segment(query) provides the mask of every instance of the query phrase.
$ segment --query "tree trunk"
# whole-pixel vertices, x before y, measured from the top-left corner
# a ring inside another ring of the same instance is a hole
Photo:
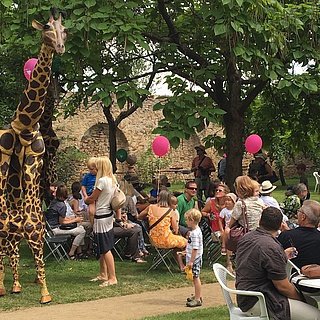
[[[110,109],[112,104],[108,106],[101,104],[102,108],[103,108],[103,112],[107,120],[108,125],[109,129],[109,153],[110,151],[109,157],[113,167],[113,172],[114,174],[117,170],[116,163],[116,153],[117,149],[116,134],[116,129],[117,127],[114,119],[111,113]]]
[[[113,173],[117,172],[116,159],[117,144],[116,139],[116,129],[115,122],[113,121],[108,121],[109,129],[109,138],[110,156],[110,160],[112,164],[113,168]]]
[[[226,131],[226,155],[227,153],[226,162],[226,182],[232,192],[234,192],[233,184],[237,176],[242,175],[242,161],[244,149],[242,140],[244,129],[244,117],[242,117],[236,112],[230,112],[224,115],[224,123]]]
[[[284,175],[283,168],[281,168],[283,167],[279,168],[279,175],[281,183],[282,186],[286,186],[286,183]]]

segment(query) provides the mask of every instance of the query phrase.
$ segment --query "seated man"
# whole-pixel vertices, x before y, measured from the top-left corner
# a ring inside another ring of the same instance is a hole
[[[124,250],[125,254],[125,258],[137,263],[145,263],[148,262],[142,259],[141,259],[140,255],[138,239],[139,239],[139,232],[141,232],[141,227],[133,225],[133,224],[126,222],[121,222],[118,224],[114,224],[114,237],[117,238],[126,238],[126,244]]]
[[[189,235],[191,230],[187,225],[184,215],[188,210],[194,208],[195,206],[195,200],[194,198],[197,192],[197,185],[195,181],[190,181],[185,184],[185,186],[184,193],[182,194],[177,197],[178,201],[177,209],[179,213],[180,217],[179,218],[179,232],[183,237],[188,238]]]
[[[297,257],[293,260],[294,264],[300,268],[305,265],[310,264],[320,264],[320,233],[317,229],[318,223],[320,216],[320,205],[317,201],[311,200],[305,200],[302,206],[297,213],[298,223],[298,227],[294,229],[282,231],[278,237],[278,240],[282,245],[284,249],[289,248],[287,247],[295,246],[298,252]]]
[[[270,317],[281,320],[288,319],[294,320],[309,319],[320,319],[320,311],[316,308],[304,303],[300,295],[293,285],[289,281],[286,274],[287,257],[282,247],[275,237],[282,223],[282,215],[281,211],[273,207],[267,207],[262,213],[258,228],[248,233],[239,241],[236,258],[236,288],[239,290],[246,290],[259,291],[264,294],[268,311]],[[237,302],[242,311],[250,315],[254,315],[258,316],[260,314],[259,303],[256,297],[248,296],[237,296]],[[296,249],[291,247],[291,250],[287,249],[287,254],[292,257],[292,251]]]

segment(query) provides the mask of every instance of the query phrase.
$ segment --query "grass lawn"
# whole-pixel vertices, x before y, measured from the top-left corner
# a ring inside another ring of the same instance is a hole
[[[89,280],[99,274],[99,263],[95,258],[79,261],[68,261],[62,268],[55,262],[54,258],[48,260],[45,268],[48,288],[52,298],[51,304],[59,304],[95,300],[109,297],[120,296],[169,288],[192,286],[191,282],[185,279],[185,275],[179,274],[177,265],[173,278],[169,273],[166,268],[162,265],[146,274],[147,270],[151,264],[152,256],[146,258],[149,263],[145,264],[139,264],[129,261],[121,261],[115,256],[116,271],[118,280],[118,285],[109,287],[107,290],[99,288],[97,283],[89,282]],[[6,273],[4,282],[7,290],[7,294],[0,298],[0,310],[9,310],[39,306],[40,296],[40,286],[34,284],[35,272],[33,257],[26,243],[23,240],[20,251],[20,264],[19,268],[20,280],[22,287],[21,293],[16,295],[10,294],[12,282],[12,277],[7,258],[5,258]],[[205,260],[201,276],[202,283],[211,283],[216,281],[212,270]],[[225,263],[224,257],[221,257],[221,263]]]

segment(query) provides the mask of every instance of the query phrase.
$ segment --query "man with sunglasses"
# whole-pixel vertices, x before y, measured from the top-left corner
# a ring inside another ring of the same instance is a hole
[[[182,236],[187,238],[191,230],[187,225],[184,215],[188,210],[194,208],[195,206],[195,200],[194,198],[197,192],[197,185],[195,181],[188,181],[185,185],[184,193],[182,194],[177,197],[178,201],[177,209],[179,213],[179,232]]]

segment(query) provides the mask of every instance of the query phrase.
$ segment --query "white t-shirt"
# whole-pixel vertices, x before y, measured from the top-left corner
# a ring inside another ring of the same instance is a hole
[[[219,217],[224,219],[225,223],[225,227],[229,227],[229,223],[231,219],[231,215],[233,210],[232,209],[230,210],[226,208],[223,208],[220,213],[219,216]]]
[[[96,215],[104,214],[108,213],[112,211],[110,205],[111,199],[114,193],[115,187],[115,183],[112,187],[112,179],[108,177],[104,176],[106,177],[101,177],[98,181],[96,186],[101,192],[99,196],[98,197],[96,204]]]
[[[203,252],[203,239],[202,232],[199,226],[197,228],[191,231],[189,237],[188,242],[186,248],[186,262],[187,264],[190,260],[192,252],[193,249],[197,249],[197,253],[195,259],[195,260],[202,256]]]

